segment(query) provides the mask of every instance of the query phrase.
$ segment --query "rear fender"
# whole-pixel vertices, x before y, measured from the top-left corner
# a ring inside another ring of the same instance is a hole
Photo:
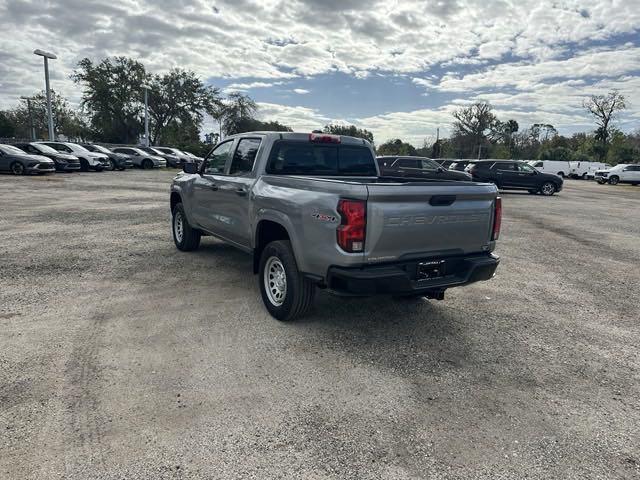
[[[264,220],[271,221],[278,224],[284,228],[287,233],[292,246],[294,255],[299,271],[306,271],[307,266],[304,261],[304,257],[302,254],[302,247],[298,238],[294,232],[296,231],[289,217],[282,212],[270,209],[260,209],[256,216],[253,231],[252,249],[255,249],[259,242],[257,226]]]

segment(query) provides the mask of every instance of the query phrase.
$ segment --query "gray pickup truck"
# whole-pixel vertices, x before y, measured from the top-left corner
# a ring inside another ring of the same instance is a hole
[[[259,284],[264,303],[271,315],[280,320],[291,320],[305,313],[312,304],[316,287],[325,288],[337,294],[361,296],[383,294],[443,299],[446,289],[492,278],[499,262],[498,257],[492,254],[500,229],[502,205],[495,185],[470,182],[406,179],[380,176],[371,144],[359,138],[313,133],[252,132],[229,137],[214,147],[199,168],[194,162],[174,178],[170,194],[173,237],[178,250],[189,251],[198,248],[202,234],[215,236],[253,255],[254,273],[259,274]]]

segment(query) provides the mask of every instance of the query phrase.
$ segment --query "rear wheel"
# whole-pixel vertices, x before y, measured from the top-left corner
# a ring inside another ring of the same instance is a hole
[[[26,170],[24,166],[21,162],[13,162],[10,166],[10,171],[15,175],[22,175],[26,174]]]
[[[278,240],[268,244],[263,251],[260,258],[259,283],[264,304],[271,315],[275,318],[282,321],[290,321],[305,314],[312,306],[315,293],[315,284],[299,272],[290,242],[286,240]]]
[[[109,159],[109,166],[106,168],[110,171],[114,171],[116,168],[115,162],[111,159]]]
[[[609,178],[609,184],[613,185],[617,185],[619,182],[619,177],[617,176],[613,176]]]
[[[540,191],[541,193],[546,196],[550,196],[554,194],[556,190],[556,189],[555,185],[551,182],[546,182],[541,186]]]
[[[182,251],[191,251],[196,250],[199,246],[201,238],[201,232],[198,230],[190,226],[184,211],[183,205],[179,203],[174,206],[172,213],[172,230],[175,246]]]
[[[149,159],[145,159],[142,163],[142,168],[145,169],[152,169],[153,167],[153,162]]]

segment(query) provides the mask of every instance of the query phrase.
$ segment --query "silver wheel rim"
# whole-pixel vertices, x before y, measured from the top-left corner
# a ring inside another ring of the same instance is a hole
[[[174,214],[174,232],[177,242],[180,243],[182,242],[184,233],[184,223],[182,214],[179,211]]]
[[[613,177],[610,181],[611,184],[616,185],[618,183],[618,179],[615,177]]]
[[[549,184],[545,184],[543,187],[543,193],[547,194],[548,195],[552,193],[553,193],[554,189],[553,185]]]
[[[286,273],[283,264],[279,258],[272,256],[267,260],[264,271],[264,285],[269,301],[275,306],[281,306],[284,302],[286,297],[287,283]]]
[[[23,173],[24,169],[23,165],[19,163],[17,163],[13,165],[12,170],[14,174],[18,174],[18,175]]]

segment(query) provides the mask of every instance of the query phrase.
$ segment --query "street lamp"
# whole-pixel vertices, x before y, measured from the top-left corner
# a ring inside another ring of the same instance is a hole
[[[35,49],[33,53],[44,58],[45,81],[46,91],[47,105],[48,121],[49,141],[55,141],[53,125],[52,110],[51,105],[50,84],[49,79],[48,60],[57,58],[55,54],[51,53],[39,49]]]
[[[149,133],[148,110],[148,91],[152,87],[147,84],[142,84],[141,86],[144,90],[145,112],[145,146],[148,147],[150,146],[149,137]]]
[[[26,101],[27,103],[28,113],[29,117],[30,127],[31,140],[34,141],[36,140],[35,129],[34,127],[32,111],[31,106],[31,97],[21,96],[20,98]]]

